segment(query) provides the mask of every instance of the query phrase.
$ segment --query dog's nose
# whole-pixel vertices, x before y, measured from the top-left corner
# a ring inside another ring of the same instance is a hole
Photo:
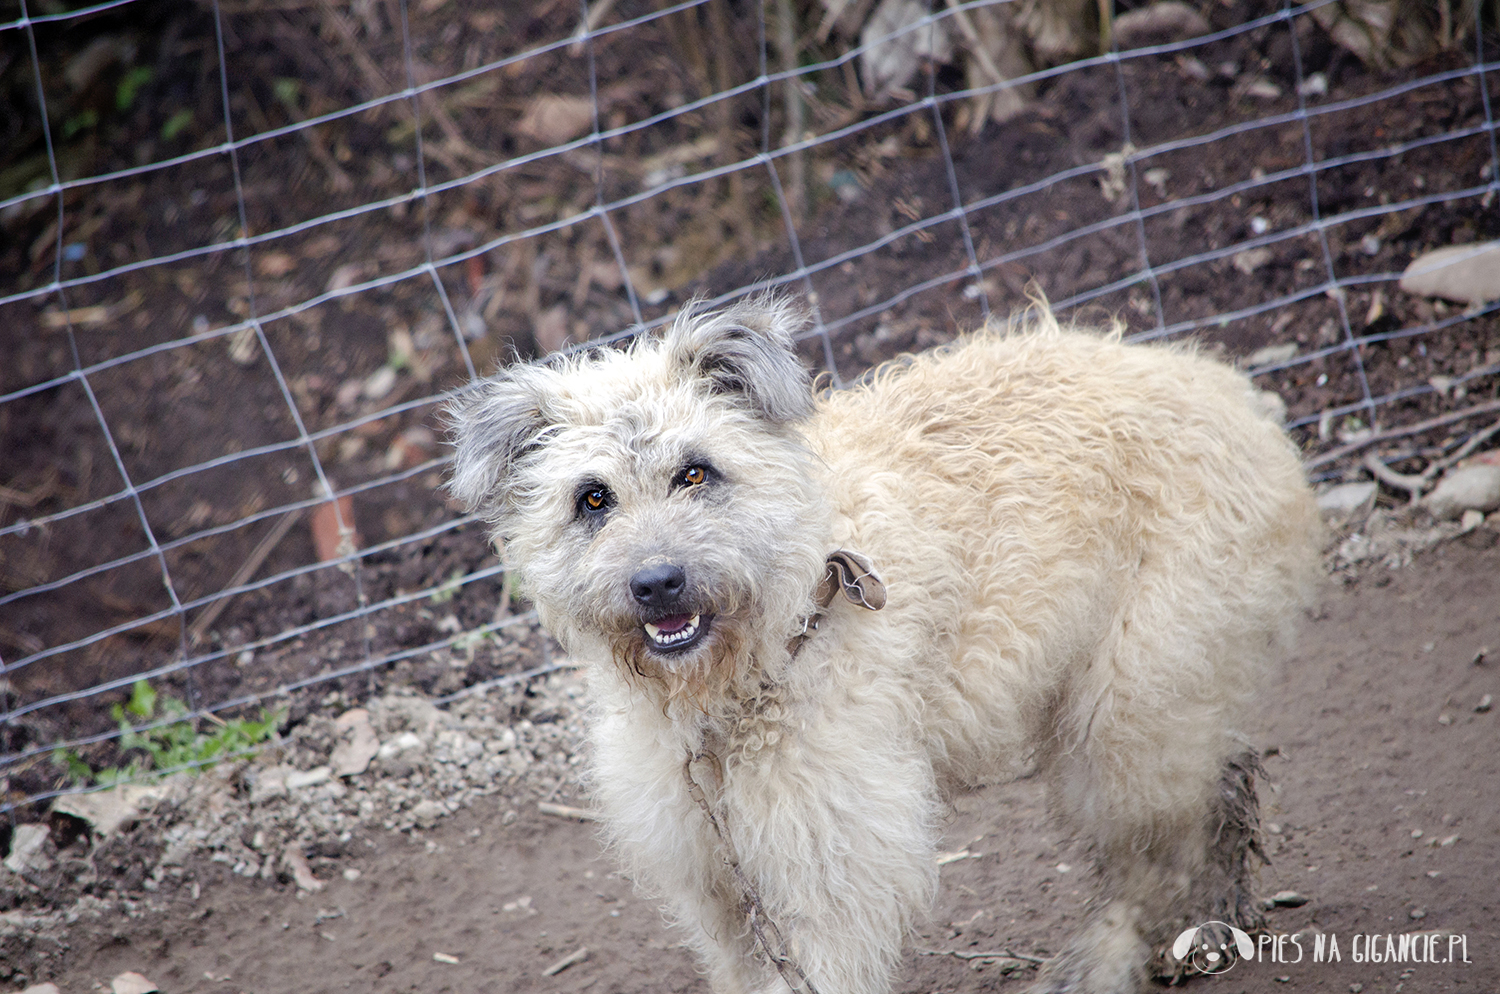
[[[685,589],[686,578],[684,571],[674,564],[658,564],[640,570],[630,578],[631,592],[638,603],[644,607],[662,609],[674,607]]]

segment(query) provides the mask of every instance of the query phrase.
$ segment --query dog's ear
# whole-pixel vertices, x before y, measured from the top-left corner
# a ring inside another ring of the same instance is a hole
[[[455,451],[454,469],[447,489],[471,511],[478,511],[483,518],[495,524],[504,513],[514,464],[522,455],[536,447],[551,422],[545,411],[549,393],[547,369],[518,362],[451,401],[443,413]]]
[[[1253,959],[1255,954],[1255,947],[1253,941],[1247,933],[1239,928],[1231,925],[1230,930],[1233,936],[1240,958],[1248,960]]]
[[[703,312],[692,303],[685,307],[666,336],[664,346],[690,374],[709,380],[715,392],[743,397],[754,410],[773,423],[789,423],[808,417],[813,410],[810,376],[795,354],[793,335],[805,320],[798,308],[786,299],[764,298],[739,304],[719,312]]]
[[[1180,960],[1185,959],[1192,945],[1199,928],[1193,927],[1184,931],[1175,939],[1171,948],[1174,957]]]

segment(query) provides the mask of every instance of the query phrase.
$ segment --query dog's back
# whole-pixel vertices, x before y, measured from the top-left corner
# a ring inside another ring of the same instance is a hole
[[[963,708],[1001,706],[990,723],[996,740],[978,743],[965,716],[949,745],[960,778],[984,780],[1021,740],[1046,736],[1054,747],[1073,748],[1110,713],[1126,707],[1132,740],[1143,737],[1141,704],[1171,696],[1173,715],[1204,727],[1199,743],[1217,764],[1224,747],[1205,738],[1254,690],[1300,617],[1316,568],[1317,513],[1293,448],[1242,374],[1185,348],[1126,346],[1115,336],[1062,329],[1043,311],[1018,331],[988,330],[941,349],[885,365],[860,387],[827,395],[808,433],[830,470],[829,489],[851,546],[869,554],[891,584],[887,620],[924,628],[933,640],[931,697],[963,696]],[[1193,748],[1177,737],[1172,753]]]

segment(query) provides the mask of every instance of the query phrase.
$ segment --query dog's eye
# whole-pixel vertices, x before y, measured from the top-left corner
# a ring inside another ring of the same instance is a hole
[[[706,482],[708,474],[706,468],[700,465],[692,465],[683,470],[679,477],[679,484],[683,486],[697,486]]]
[[[609,489],[601,485],[590,485],[580,491],[578,499],[578,508],[581,513],[588,514],[597,514],[606,510],[613,504],[614,498]]]

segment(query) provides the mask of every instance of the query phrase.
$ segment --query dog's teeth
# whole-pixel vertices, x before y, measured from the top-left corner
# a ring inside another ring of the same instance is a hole
[[[656,644],[662,646],[667,646],[691,639],[697,632],[700,621],[700,615],[694,614],[682,628],[672,632],[663,634],[659,626],[648,623],[642,623],[649,638]]]

